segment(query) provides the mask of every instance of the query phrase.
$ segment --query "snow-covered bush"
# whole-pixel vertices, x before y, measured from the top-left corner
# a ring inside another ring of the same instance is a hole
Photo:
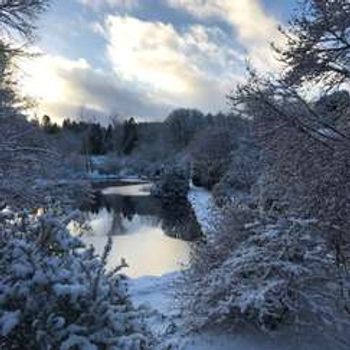
[[[257,212],[243,207],[228,210],[222,223],[218,225],[216,233],[195,250],[191,269],[185,272],[186,285],[182,298],[185,311],[191,326],[202,327],[225,324],[234,327],[249,325],[265,331],[280,330],[289,326],[294,332],[318,332],[326,336],[332,336],[350,344],[349,333],[350,327],[349,310],[350,304],[349,293],[350,281],[348,273],[340,275],[334,262],[335,256],[330,254],[326,240],[320,233],[317,222],[312,220],[282,219],[261,219]]]
[[[38,207],[47,205],[48,200],[53,197],[59,201],[80,206],[79,205],[92,194],[88,182],[84,180],[82,172],[77,172],[70,163],[65,161],[57,148],[50,144],[49,136],[44,133],[38,126],[26,120],[24,116],[16,115],[18,116],[0,117],[0,202],[4,202],[9,206],[22,208],[27,207]]]
[[[240,140],[238,147],[232,152],[228,169],[225,174],[221,179],[220,182],[215,185],[213,189],[213,194],[216,204],[220,206],[223,206],[239,193],[245,194],[250,192],[251,188],[257,181],[260,171],[260,159],[259,148],[255,145],[251,136],[249,140],[248,138]]]
[[[33,187],[34,183],[34,179],[40,176],[44,176],[49,168],[53,169],[58,164],[53,161],[58,156],[52,148],[48,146],[47,141],[36,127],[22,117],[17,115],[13,116],[0,117],[0,127],[1,131],[0,136],[0,201],[4,201],[11,205],[34,204],[40,195]]]
[[[125,278],[119,272],[119,267],[112,271],[107,271],[105,265],[106,259],[111,247],[111,242],[107,245],[103,257],[97,257],[92,249],[86,249],[78,238],[72,236],[65,229],[68,219],[55,218],[50,212],[39,216],[33,216],[25,212],[17,214],[7,214],[3,216],[0,225],[0,349],[58,349],[62,350],[75,349],[93,350],[102,349],[136,349],[145,349],[149,347],[148,335],[143,324],[142,311],[135,309],[128,297]]]
[[[174,166],[167,166],[163,171],[158,181],[156,181],[155,185],[152,190],[152,194],[159,197],[166,199],[179,198],[186,198],[189,190],[189,172],[186,166],[176,165]]]
[[[210,189],[219,182],[227,170],[230,160],[230,153],[235,147],[235,143],[238,140],[233,140],[233,134],[226,128],[218,127],[216,128],[208,128],[197,134],[189,148],[192,160],[192,180],[195,185],[205,187]]]

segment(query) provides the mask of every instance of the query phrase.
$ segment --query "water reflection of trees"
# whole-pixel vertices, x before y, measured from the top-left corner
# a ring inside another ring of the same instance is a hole
[[[187,200],[180,200],[163,202],[157,198],[150,196],[136,196],[110,195],[105,195],[98,193],[93,204],[88,207],[83,209],[97,215],[103,207],[112,215],[111,234],[122,234],[126,231],[124,224],[126,220],[131,222],[135,216],[147,217],[149,223],[149,218],[154,218],[152,225],[156,226],[160,225],[165,234],[172,237],[189,241],[194,240],[201,236],[201,231],[193,210]]]
[[[172,237],[181,239],[183,240],[192,241],[198,238],[202,235],[200,227],[196,219],[195,214],[191,206],[188,201],[184,199],[180,200],[177,199],[176,201],[167,201],[162,203],[162,228],[165,234]]]
[[[131,220],[135,214],[142,215],[159,215],[160,211],[160,206],[159,201],[155,198],[151,196],[128,196],[113,194],[104,195],[100,193],[98,193],[94,202],[94,204],[85,209],[94,213],[98,213],[101,208],[106,208],[108,212],[118,212],[122,214],[125,219]]]

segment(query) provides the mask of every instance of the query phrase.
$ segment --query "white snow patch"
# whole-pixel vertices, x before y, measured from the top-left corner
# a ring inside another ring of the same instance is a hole
[[[191,185],[190,190],[188,194],[188,199],[192,206],[194,210],[197,220],[201,227],[203,233],[207,235],[212,231],[215,218],[219,215],[219,210],[216,206],[213,199],[212,194],[208,190],[198,187]]]
[[[172,272],[158,277],[156,276],[146,276],[129,280],[129,287],[130,293],[133,301],[137,306],[144,305],[167,315],[175,315],[178,311],[173,299],[174,294],[173,289],[175,283],[181,272]]]
[[[149,310],[147,322],[154,335],[159,339],[160,343],[156,350],[173,349],[184,349],[182,344],[179,348],[179,343],[184,344],[179,333],[180,331],[181,314],[178,305],[174,299],[175,293],[174,283],[179,276],[180,272],[172,272],[174,273],[165,274],[159,277],[151,276],[140,277],[129,281],[129,291],[134,305],[145,307]]]
[[[119,181],[119,176],[118,176],[114,174],[107,174],[101,173],[97,170],[95,170],[93,171],[88,173],[87,175],[89,179],[94,180],[109,180],[118,179]]]

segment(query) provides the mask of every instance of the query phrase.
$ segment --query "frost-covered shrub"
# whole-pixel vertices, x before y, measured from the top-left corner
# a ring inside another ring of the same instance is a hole
[[[176,165],[174,166],[169,166],[165,168],[160,176],[160,178],[155,184],[152,190],[152,194],[159,197],[166,199],[177,198],[186,198],[189,190],[189,170],[184,166]]]
[[[34,183],[36,178],[45,176],[57,167],[57,154],[48,144],[47,139],[41,131],[22,116],[17,115],[1,116],[0,121],[0,201],[4,201],[11,206],[19,206],[35,204],[38,200],[42,200],[42,194],[34,190]]]
[[[36,125],[28,121],[22,116],[18,116],[0,117],[0,201],[12,207],[22,208],[35,207],[43,207],[48,205],[48,199],[54,197],[62,203],[79,206],[91,194],[91,190],[87,181],[84,181],[84,174],[69,161],[64,159],[60,153],[60,150],[52,145],[48,135],[47,135]]]
[[[147,333],[143,324],[142,312],[134,308],[128,297],[125,278],[117,270],[109,272],[105,270],[105,261],[111,246],[107,246],[105,253],[101,258],[96,256],[93,250],[84,248],[80,240],[71,236],[65,228],[67,222],[56,218],[49,214],[36,217],[23,213],[15,215],[7,215],[7,219],[1,220],[0,228],[0,349],[58,349],[62,350],[75,349],[93,350],[102,349],[148,349]]]
[[[235,143],[231,132],[225,128],[219,127],[221,128],[207,128],[197,135],[191,144],[189,148],[192,160],[192,180],[195,185],[205,187],[211,190],[214,185],[218,183],[226,172],[230,161],[230,153],[235,147]]]
[[[232,153],[228,169],[225,174],[218,183],[214,186],[213,191],[214,198],[217,205],[222,206],[239,193],[249,193],[252,187],[257,181],[260,171],[260,156],[259,149],[252,140],[244,139],[239,144],[239,145]]]
[[[217,228],[217,232],[205,243],[197,248],[193,258],[192,269],[185,272],[186,287],[182,298],[185,312],[191,325],[195,327],[213,326],[214,324],[234,326],[252,325],[264,331],[278,330],[290,326],[293,330],[307,333],[311,330],[336,337],[344,334],[348,345],[350,340],[346,334],[349,330],[349,275],[337,273],[333,255],[329,253],[327,242],[319,233],[318,222],[310,220],[284,219],[277,220],[260,220],[257,213],[249,209],[242,207],[229,210],[224,220]]]
[[[41,179],[36,181],[34,188],[44,198],[36,203],[36,207],[41,206],[45,207],[50,206],[54,203],[55,208],[57,206],[68,208],[75,207],[81,207],[92,203],[94,199],[94,194],[92,186],[87,180],[79,179],[58,180],[53,179],[47,180]]]

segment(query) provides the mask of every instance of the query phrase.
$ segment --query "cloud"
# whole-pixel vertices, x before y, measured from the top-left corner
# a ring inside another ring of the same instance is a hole
[[[76,0],[79,2],[94,9],[98,9],[104,6],[110,7],[111,8],[115,7],[116,8],[123,8],[129,10],[138,6],[139,6],[139,0]]]
[[[278,21],[270,15],[265,12],[260,1],[256,0],[232,1],[234,0],[167,0],[169,6],[183,10],[189,13],[195,17],[203,19],[218,18],[229,24],[237,34],[237,38],[239,42],[248,52],[248,57],[260,68],[265,69],[274,68],[277,64],[269,45],[271,41],[281,42],[282,38],[277,29]]]
[[[115,114],[117,113],[123,116],[157,120],[164,119],[172,109],[184,107],[201,109],[206,112],[215,112],[225,109],[226,95],[240,78],[244,61],[244,55],[233,47],[231,37],[218,27],[207,27],[199,25],[190,25],[180,30],[168,23],[148,21],[129,16],[108,15],[103,23],[93,23],[95,32],[105,39],[107,60],[112,68],[103,70],[92,67],[86,59],[78,59],[74,60],[55,55],[44,55],[23,65],[22,70],[31,73],[21,79],[24,93],[39,101],[38,114],[46,113],[57,119],[67,117],[73,118],[80,115],[82,107],[99,116]]]
[[[21,77],[21,83],[24,94],[37,100],[39,104],[37,111],[39,115],[48,114],[56,120],[66,117],[77,118],[83,107],[98,118],[118,114],[123,117],[137,116],[142,119],[161,119],[173,108],[164,104],[160,105],[150,100],[144,93],[117,80],[115,76],[99,70],[93,69],[85,59],[71,60],[58,56],[43,55],[37,59],[22,63],[22,71],[32,72]]]
[[[240,4],[226,0],[199,1],[175,0],[166,0],[170,5],[194,14],[190,22],[174,24],[160,20],[133,17],[130,13],[105,11],[100,17],[92,17],[90,24],[91,33],[94,32],[94,43],[98,42],[98,54],[103,62],[103,71],[91,65],[87,59],[70,59],[55,55],[42,56],[27,65],[24,70],[31,73],[31,77],[23,77],[22,82],[26,93],[38,99],[40,103],[39,113],[47,113],[54,117],[74,117],[79,114],[82,106],[98,115],[117,114],[127,117],[135,116],[139,119],[164,119],[171,109],[182,107],[201,109],[205,112],[217,112],[226,108],[226,94],[230,92],[236,83],[244,79],[244,73],[246,53],[244,48],[248,49],[250,56],[259,57],[265,48],[266,32],[275,31],[275,21],[266,15],[257,0],[246,0]],[[91,6],[133,6],[137,5],[137,1],[105,0],[101,1],[87,0],[77,0]],[[218,18],[230,24],[235,30],[231,32],[217,20],[209,21],[213,17]],[[237,45],[233,32],[237,32],[238,40],[241,45]],[[261,55],[261,60],[265,65],[267,60]],[[202,19],[208,19],[207,23]]]
[[[225,96],[239,76],[245,58],[232,47],[231,39],[220,29],[216,27],[206,27],[199,25],[191,25],[185,30],[180,31],[169,23],[145,21],[131,16],[109,15],[105,22],[105,36],[108,43],[107,47],[108,55],[116,75],[122,80],[139,86],[158,104],[162,103],[180,106],[204,108],[205,110],[216,111],[224,106]]]

